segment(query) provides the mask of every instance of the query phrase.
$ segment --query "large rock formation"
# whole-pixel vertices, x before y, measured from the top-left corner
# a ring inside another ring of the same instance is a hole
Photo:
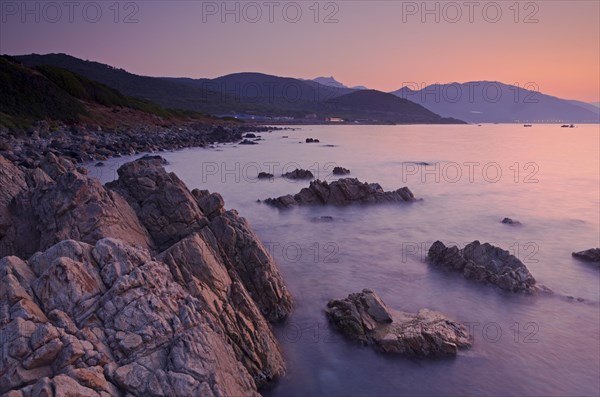
[[[234,211],[226,211],[220,195],[198,190],[190,193],[178,177],[165,171],[160,158],[146,158],[124,165],[119,171],[119,180],[105,187],[60,158],[48,158],[45,170],[23,170],[0,158],[0,220],[7,226],[6,233],[0,236],[0,246],[5,257],[0,263],[0,333],[3,353],[0,369],[0,394],[11,391],[16,395],[112,395],[217,396],[258,395],[256,390],[283,375],[285,368],[282,354],[268,322],[285,320],[291,309],[292,301],[273,260],[248,223]]]
[[[384,191],[380,185],[376,183],[363,183],[354,178],[344,178],[330,183],[318,180],[311,182],[309,188],[303,188],[298,194],[266,199],[265,203],[281,208],[287,208],[295,206],[316,205],[346,205],[354,203],[361,203],[365,204],[376,203],[387,203],[408,202],[417,201],[412,193],[406,186],[395,191]]]
[[[401,312],[390,310],[378,296],[371,290],[365,289],[360,293],[351,294],[343,300],[333,300],[328,303],[326,311],[327,317],[338,330],[352,340],[371,345],[384,352],[408,356],[439,356],[456,355],[459,349],[471,347],[472,339],[467,330],[463,325],[450,320],[441,313],[425,309],[420,310],[417,314]]]
[[[456,271],[462,272],[465,278],[472,279],[480,282],[494,284],[502,289],[515,292],[522,291],[533,293],[538,291],[540,287],[536,286],[536,281],[527,268],[518,258],[512,255],[507,251],[486,243],[482,244],[477,240],[460,249],[456,246],[446,247],[441,241],[437,241],[429,248],[428,257],[431,263]]]

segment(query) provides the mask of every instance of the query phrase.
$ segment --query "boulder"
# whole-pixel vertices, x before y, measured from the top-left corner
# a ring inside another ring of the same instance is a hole
[[[425,309],[420,310],[417,314],[400,312],[389,309],[376,293],[365,288],[362,292],[351,294],[346,298],[341,300],[333,300],[328,303],[326,313],[329,320],[337,330],[350,339],[367,345],[371,345],[383,352],[402,356],[423,357],[449,356],[456,355],[459,349],[469,348],[472,344],[472,339],[464,325],[453,321],[449,319],[441,313]]]
[[[461,272],[465,278],[474,280],[479,282],[493,284],[504,290],[515,292],[521,291],[531,293],[537,292],[542,288],[536,285],[536,281],[527,268],[519,259],[505,250],[487,243],[482,244],[477,240],[460,249],[456,246],[447,247],[440,241],[436,241],[430,248],[428,252],[428,259],[432,264],[452,270]]]
[[[321,142],[317,139],[310,138],[306,138],[305,142],[308,143],[318,143]]]
[[[311,182],[308,188],[304,188],[297,194],[293,196],[289,195],[276,198],[271,198],[264,200],[265,203],[280,208],[287,208],[295,206],[318,205],[334,205],[338,206],[356,203],[366,204],[397,203],[401,203],[417,201],[411,191],[406,186],[395,191],[384,191],[379,184],[373,183],[362,183],[358,179],[350,178],[344,178],[330,183],[318,180]]]

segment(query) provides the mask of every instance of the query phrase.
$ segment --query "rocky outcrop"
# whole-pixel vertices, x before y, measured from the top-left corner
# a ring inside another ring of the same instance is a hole
[[[334,174],[332,175],[341,176],[350,174],[350,170],[343,167],[336,166],[336,168],[335,166],[332,172]]]
[[[600,264],[600,248],[593,248],[583,251],[578,252],[574,252],[573,251],[572,256],[578,259],[589,262],[594,262]]]
[[[308,143],[320,143],[319,139],[310,138],[306,138],[305,142]]]
[[[541,287],[536,286],[536,281],[527,268],[518,258],[512,255],[507,251],[486,243],[482,244],[477,240],[460,249],[456,246],[446,247],[441,241],[436,241],[430,248],[428,252],[428,258],[431,263],[455,271],[461,272],[465,278],[480,282],[493,284],[504,290],[515,292],[522,291],[532,293],[537,292]]]
[[[503,225],[504,224],[505,224],[513,226],[518,226],[522,225],[520,221],[512,219],[507,217],[502,220]]]
[[[293,171],[282,174],[283,177],[290,179],[313,179],[314,177],[313,173],[311,171],[302,169],[296,169]]]
[[[82,173],[69,161],[49,154],[38,170],[21,170],[21,179],[31,179],[26,189],[22,189],[8,204],[1,202],[0,213],[5,224],[3,234],[0,238],[0,256],[15,255],[25,259],[37,251],[44,250],[63,240],[72,239],[92,244],[105,237],[113,237],[147,248],[152,246],[149,235],[139,222],[135,213],[120,195],[103,187],[100,182]],[[0,167],[6,173],[11,169],[2,163]]]
[[[209,396],[257,395],[256,390],[285,374],[285,363],[269,323],[284,320],[292,309],[292,299],[273,260],[246,220],[234,210],[226,211],[221,195],[203,190],[190,191],[177,176],[166,172],[161,157],[146,157],[119,168],[119,180],[104,187],[75,168],[54,166],[50,173],[12,168],[0,161],[0,182],[17,179],[20,187],[0,197],[9,217],[8,234],[0,238],[0,246],[8,256],[0,262],[0,335],[10,335],[4,344],[10,353],[10,363],[0,368],[0,394],[17,389],[25,395],[37,395],[43,390],[69,390],[78,395],[205,395]],[[50,327],[52,336],[43,345],[30,340],[38,327]],[[40,251],[25,261],[16,257],[27,258],[31,250]],[[32,241],[25,245],[24,236]]]
[[[395,191],[384,191],[380,185],[375,183],[362,183],[357,179],[349,178],[345,178],[330,183],[318,180],[311,182],[309,187],[301,190],[298,194],[266,199],[265,203],[280,208],[287,208],[295,206],[318,205],[334,205],[341,206],[355,203],[370,204],[410,202],[417,201],[411,191],[406,186]]]
[[[0,321],[4,359],[0,374],[0,394],[17,389],[25,396],[51,395],[62,396],[74,395],[85,396],[129,395],[186,396],[257,395],[254,380],[236,356],[214,317],[203,302],[193,296],[180,284],[174,281],[168,265],[152,259],[149,252],[114,239],[102,239],[93,246],[80,242],[66,240],[25,262],[15,257],[6,257],[0,261],[0,278],[2,283]]]
[[[347,298],[340,300],[333,300],[328,303],[326,313],[329,320],[338,330],[350,339],[364,344],[371,345],[383,352],[407,356],[441,356],[456,355],[459,349],[467,348],[472,345],[472,339],[469,335],[467,329],[461,324],[450,320],[441,313],[425,309],[420,310],[417,314],[400,312],[389,309],[379,297],[372,290],[364,289],[361,293],[350,294]]]

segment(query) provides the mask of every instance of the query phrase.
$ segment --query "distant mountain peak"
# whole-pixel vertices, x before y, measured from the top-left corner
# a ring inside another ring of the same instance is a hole
[[[332,76],[328,77],[318,77],[313,79],[313,81],[323,85],[339,88],[349,88],[349,87],[343,84],[338,81]]]

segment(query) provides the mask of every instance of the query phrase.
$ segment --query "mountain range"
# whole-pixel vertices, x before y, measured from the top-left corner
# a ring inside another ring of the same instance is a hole
[[[407,99],[420,104],[440,115],[458,118],[471,123],[501,123],[524,122],[595,123],[600,122],[600,110],[592,105],[579,101],[567,100],[544,94],[536,90],[526,89],[513,85],[509,85],[494,81],[475,81],[466,83],[434,84],[418,90],[413,90],[408,87],[404,87],[391,93],[399,97]]]
[[[233,117],[244,120],[304,123],[326,122],[332,120],[349,122],[407,124],[417,123],[440,124],[469,122],[474,123],[553,122],[567,123],[600,122],[600,109],[592,104],[549,96],[533,90],[491,81],[444,84],[435,84],[416,90],[406,87],[387,93],[360,86],[351,88],[331,77],[320,77],[310,80],[248,72],[230,74],[216,78],[200,78],[152,77],[136,75],[122,69],[96,62],[84,60],[64,54],[30,55],[13,57],[29,67],[53,67],[67,70],[76,75],[110,88],[125,96],[155,104],[162,108],[187,110],[220,117]]]
[[[105,64],[83,60],[64,54],[32,55],[14,57],[26,65],[34,67],[46,65],[62,68],[115,89],[125,95],[153,102],[163,107],[190,110],[218,116],[226,116],[263,121],[270,120],[292,122],[324,122],[329,118],[368,123],[423,123],[434,124],[465,123],[452,118],[443,118],[422,106],[388,93],[378,93],[377,102],[386,106],[375,108],[368,103],[370,95],[356,96],[354,89],[325,86],[314,81],[275,76],[259,73],[238,73],[211,79],[200,79],[139,76]]]

